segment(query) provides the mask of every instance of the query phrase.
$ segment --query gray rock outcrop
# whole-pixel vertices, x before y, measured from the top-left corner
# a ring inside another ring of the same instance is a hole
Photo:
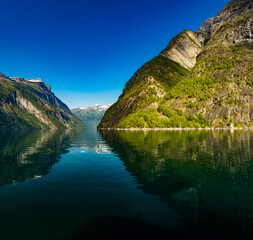
[[[178,63],[183,67],[189,69],[193,68],[196,63],[196,59],[197,55],[201,52],[202,46],[200,42],[196,36],[193,32],[188,30],[184,30],[184,31],[177,35],[170,43],[160,54],[161,55],[170,59]]]
[[[195,33],[198,39],[201,43],[203,45],[205,44],[210,34],[210,29],[211,25],[213,22],[214,18],[212,17],[213,18],[209,18],[202,23],[200,27]]]

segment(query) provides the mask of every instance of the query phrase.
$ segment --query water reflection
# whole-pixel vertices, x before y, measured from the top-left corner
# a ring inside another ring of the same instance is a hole
[[[24,181],[28,178],[32,178],[37,179],[49,173],[52,166],[54,164],[59,160],[61,154],[68,152],[67,148],[70,148],[70,142],[77,137],[79,133],[76,131],[65,130],[57,131],[52,130],[44,131],[10,131],[12,130],[4,131],[0,131],[0,186],[7,184],[15,184]]]
[[[102,136],[113,150],[121,159],[129,172],[136,177],[144,192],[158,196],[178,213],[183,223],[188,227],[197,231],[206,230],[211,234],[220,236],[223,238],[227,237],[241,239],[251,239],[253,234],[253,133],[249,131],[157,131],[100,131]]]
[[[75,140],[71,145],[70,153],[88,153],[107,154],[112,154],[112,152],[109,146],[103,141],[101,136],[97,131],[95,128],[88,128],[90,129],[86,129],[85,134],[79,136],[81,137]]]
[[[39,231],[41,226],[45,226],[40,234],[42,239],[57,239],[53,234],[60,236],[84,223],[88,232],[93,233],[89,228],[91,219],[94,218],[100,222],[101,229],[108,228],[110,234],[118,222],[117,228],[123,234],[127,225],[136,230],[151,228],[147,223],[166,228],[165,235],[177,234],[178,227],[184,233],[191,231],[205,234],[238,239],[252,239],[253,231],[253,133],[249,131],[145,131],[101,131],[102,138],[96,131],[82,131],[64,130],[62,131],[52,131],[0,132],[0,186],[22,182],[28,179],[39,178],[49,173],[53,165],[58,162],[61,155],[65,153],[59,164],[55,165],[51,174],[42,180],[27,181],[14,187],[10,185],[0,188],[1,200],[1,229],[3,236],[15,235],[12,239],[16,239],[18,232],[12,232],[12,223],[17,216],[15,228],[21,230],[25,229],[28,239],[33,239]],[[98,224],[95,220],[94,231],[98,232]],[[140,211],[140,219],[132,219]],[[160,228],[155,228],[152,233],[161,232]],[[179,223],[171,224],[179,218]],[[172,232],[167,230],[172,228],[177,225]],[[27,224],[32,227],[26,228]]]

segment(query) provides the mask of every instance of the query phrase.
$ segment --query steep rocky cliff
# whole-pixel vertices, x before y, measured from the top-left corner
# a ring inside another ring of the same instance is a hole
[[[175,37],[166,48],[159,54],[166,57],[178,63],[183,67],[189,69],[193,68],[196,62],[196,57],[200,52],[202,47],[200,42],[197,37],[193,32],[188,30],[184,30],[184,31]]]
[[[12,78],[7,77],[0,73],[0,124],[1,128],[51,128],[68,128],[80,126],[84,126],[82,122],[72,114],[68,107],[63,103],[51,92],[51,88],[40,79],[34,79]]]
[[[133,78],[128,82],[124,90],[117,103],[110,108],[106,113],[99,126],[100,128],[107,127],[120,127],[124,128],[135,127],[195,127],[228,126],[252,126],[253,120],[253,35],[253,0],[231,0],[224,8],[214,19],[209,19],[196,33],[196,38],[190,37],[195,41],[192,45],[185,43],[190,39],[181,33],[182,38],[177,37],[173,39],[167,48],[166,52],[170,52],[172,56],[164,55],[170,59],[180,64],[174,73],[173,84],[166,88],[162,88],[150,95],[146,94],[153,84],[148,77],[145,81],[145,92],[134,92],[140,85],[137,81],[133,84]],[[158,61],[155,68],[159,74],[159,78],[158,82],[165,85],[171,81],[171,69],[167,68],[163,68],[161,63]],[[193,68],[187,67],[175,57],[178,55],[172,51],[173,45],[177,44],[181,47],[182,43],[185,47],[180,49],[181,55],[187,59],[195,59],[196,63]],[[149,68],[141,68],[132,78],[141,77],[140,73],[146,73],[150,71]],[[198,52],[197,47],[194,52],[190,50],[192,46],[198,45],[196,39],[202,43],[203,48]],[[135,105],[129,103],[135,98]],[[206,33],[203,35],[197,35],[201,31]],[[134,93],[130,96],[126,97],[129,92]],[[181,71],[185,74],[180,74],[180,68],[182,66]],[[144,100],[147,104],[143,107]],[[153,77],[157,81],[158,78]],[[189,56],[190,53],[194,54]]]
[[[213,22],[214,18],[212,17],[213,18],[209,18],[204,22],[202,23],[200,27],[195,33],[199,41],[200,41],[202,45],[203,47],[208,40],[209,37],[210,39],[210,31],[211,31],[210,29],[211,25]]]
[[[253,1],[242,0],[233,0],[225,6],[225,8],[214,18],[210,28],[209,40],[199,55],[195,66],[186,81],[182,81],[173,91],[177,97],[169,98],[163,106],[176,110],[181,108],[186,115],[192,114],[195,115],[202,112],[204,117],[210,122],[211,126],[228,126],[232,125],[241,126],[252,126],[253,116],[253,90],[252,86],[253,76],[253,34]]]

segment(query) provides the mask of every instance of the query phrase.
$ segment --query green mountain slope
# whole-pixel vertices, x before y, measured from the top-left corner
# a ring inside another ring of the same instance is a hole
[[[1,128],[34,128],[38,129],[45,128],[50,128],[54,129],[59,128],[65,128],[82,127],[85,125],[77,117],[72,114],[68,107],[57,98],[51,91],[50,86],[46,84],[40,79],[32,79],[28,80],[20,78],[9,78],[0,73],[0,124]]]
[[[130,79],[117,103],[108,110],[98,127],[103,128],[126,128],[135,127],[139,128],[170,127],[193,127],[230,126],[252,126],[253,116],[253,64],[253,1],[243,0],[233,0],[225,6],[223,10],[213,19],[209,20],[210,26],[201,27],[201,35],[198,30],[195,36],[191,31],[184,31],[171,41],[167,48],[159,56],[151,61],[155,61],[155,72],[160,78],[149,73],[154,71],[148,62],[136,73],[140,72],[136,81]],[[178,67],[170,70],[172,65]],[[164,62],[168,63],[164,69]],[[163,62],[158,60],[163,57]],[[202,30],[206,30],[205,35]],[[196,40],[198,36],[200,41]],[[151,87],[156,85],[160,87]]]
[[[136,73],[135,78],[130,80],[127,84],[123,92],[118,101],[107,110],[103,118],[98,127],[107,128],[117,127],[120,122],[125,118],[128,117],[124,123],[124,127],[131,127],[133,123],[137,127],[143,127],[144,122],[143,118],[146,113],[150,114],[149,113],[158,107],[158,105],[161,101],[168,90],[182,80],[183,77],[187,76],[188,70],[182,67],[178,64],[170,60],[163,56],[158,56],[146,64]],[[140,116],[132,121],[131,114],[136,114],[140,112]]]
[[[186,48],[188,52],[192,51],[192,55],[197,55],[201,48],[201,45],[196,37],[193,40],[193,32],[185,30],[175,37],[161,54],[142,66],[126,84],[122,94],[119,98],[118,101],[107,110],[102,120],[98,126],[100,128],[113,128],[118,127],[121,122],[121,127],[144,127],[142,126],[151,127],[155,127],[159,121],[156,111],[159,105],[163,101],[165,94],[189,74],[189,70],[191,66],[192,56],[189,59],[180,53],[185,51]],[[174,53],[173,55],[169,56],[170,51]],[[184,67],[178,63],[183,63]],[[137,114],[136,116],[132,114]]]

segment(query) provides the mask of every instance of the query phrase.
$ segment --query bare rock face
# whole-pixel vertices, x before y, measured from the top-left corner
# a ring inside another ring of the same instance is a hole
[[[203,45],[205,44],[207,39],[210,34],[210,29],[211,25],[213,22],[214,18],[212,17],[213,18],[209,18],[204,22],[202,23],[200,27],[195,33],[198,39],[201,43]]]
[[[209,32],[210,31],[210,27],[213,22],[214,18],[212,17],[210,18],[209,18],[204,22],[202,23],[199,29],[199,31]]]
[[[49,84],[45,84],[45,88],[46,87],[48,91],[51,91],[51,86]]]
[[[253,0],[231,0],[225,7],[214,19],[210,27],[210,38],[212,37],[219,31],[226,28],[228,31],[224,34],[224,38],[228,41],[232,43],[237,43],[241,42],[245,40],[253,40]]]
[[[188,30],[184,30],[183,32],[178,35],[173,39],[172,40],[165,50],[164,50],[159,54],[166,57],[178,63],[183,67],[189,69],[193,68],[195,66],[196,62],[196,58],[197,56],[200,52],[202,48],[202,45],[196,36],[193,32]]]

